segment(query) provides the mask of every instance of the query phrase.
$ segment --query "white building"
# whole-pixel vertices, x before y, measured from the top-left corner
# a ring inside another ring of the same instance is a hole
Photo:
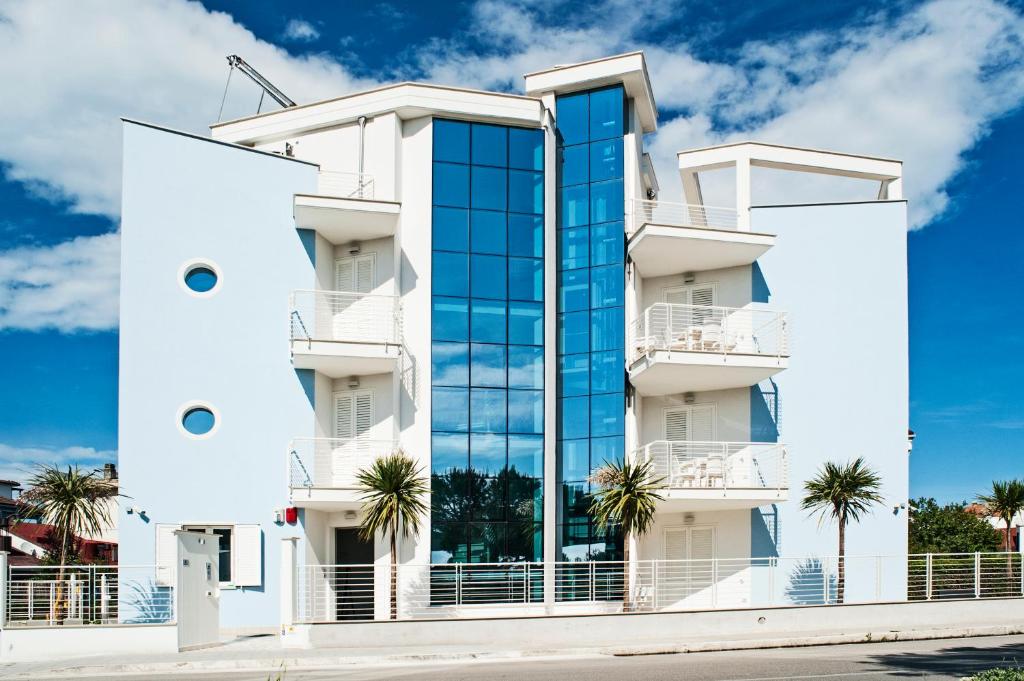
[[[222,623],[230,627],[277,623],[283,538],[296,537],[300,579],[311,592],[325,565],[388,564],[388,542],[359,540],[360,502],[353,474],[378,456],[402,448],[431,474],[433,508],[418,537],[400,541],[400,562],[409,568],[432,564],[546,562],[527,602],[556,603],[581,597],[557,562],[622,559],[622,537],[600,532],[587,517],[588,475],[605,460],[650,458],[665,490],[655,527],[631,547],[635,585],[664,578],[654,561],[717,558],[729,574],[686,574],[686,589],[657,595],[658,602],[698,598],[711,579],[733,582],[721,605],[750,603],[759,581],[749,571],[752,559],[834,555],[836,534],[797,508],[803,482],[827,459],[865,458],[882,476],[888,504],[849,531],[850,555],[906,554],[906,502],[908,400],[905,206],[900,162],[750,142],[679,152],[683,204],[663,201],[643,136],[657,130],[657,112],[642,53],[634,53],[528,74],[525,96],[406,82],[214,125],[209,139],[125,120],[121,290],[120,457],[122,488],[146,514],[121,517],[121,562],[169,565],[174,528],[202,528],[221,535]],[[871,180],[864,200],[793,205],[752,204],[752,167]],[[700,179],[722,169],[735,175],[735,207],[705,207]],[[341,585],[330,584],[323,618],[372,614],[366,595],[343,613]],[[378,616],[387,616],[387,578],[368,568]],[[902,569],[894,565],[886,595],[904,594]],[[434,570],[424,608],[443,602]],[[296,506],[294,526],[275,512]]]

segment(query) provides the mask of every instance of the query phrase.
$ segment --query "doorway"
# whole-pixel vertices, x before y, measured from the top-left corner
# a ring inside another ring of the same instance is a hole
[[[359,535],[359,529],[354,527],[335,528],[335,566],[332,580],[336,599],[336,619],[340,621],[361,620],[372,620],[374,616],[374,567],[373,542],[362,539]]]

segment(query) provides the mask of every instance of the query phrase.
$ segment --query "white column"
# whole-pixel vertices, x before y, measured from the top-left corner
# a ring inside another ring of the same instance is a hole
[[[742,231],[750,231],[751,181],[751,168],[749,156],[736,159],[735,170],[737,223],[738,229]]]
[[[543,508],[543,523],[544,603],[549,609],[555,605],[555,570],[557,534],[557,442],[556,438],[557,398],[557,339],[556,334],[557,304],[557,171],[555,121],[554,117],[556,102],[554,93],[548,92],[541,97],[546,111],[544,118],[545,134],[545,216],[544,220],[545,322],[544,340],[545,380],[545,410]]]
[[[0,628],[5,627],[7,623],[8,605],[9,553],[3,550],[0,554]]]
[[[284,635],[290,631],[296,621],[297,615],[297,537],[287,537],[282,539],[281,550],[280,575],[280,610],[281,634]]]

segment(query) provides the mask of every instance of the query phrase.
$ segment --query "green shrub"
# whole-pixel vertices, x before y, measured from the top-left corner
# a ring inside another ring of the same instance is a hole
[[[1024,668],[1020,667],[1012,668],[997,668],[984,671],[969,677],[970,681],[1024,681]]]

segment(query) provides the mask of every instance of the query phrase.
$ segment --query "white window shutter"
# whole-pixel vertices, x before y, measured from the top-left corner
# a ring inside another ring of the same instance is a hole
[[[691,304],[699,306],[711,306],[715,305],[714,286],[693,286],[690,291]]]
[[[685,560],[688,556],[687,545],[688,533],[688,529],[682,528],[673,528],[665,531],[665,537],[664,558],[667,560]]]
[[[664,413],[664,423],[665,439],[671,441],[685,441],[689,440],[689,408],[679,408],[677,409],[666,409]]]
[[[370,392],[359,392],[354,395],[354,432],[356,437],[364,436],[369,432],[373,424],[373,394]]]
[[[675,287],[671,288],[665,288],[663,291],[663,298],[665,303],[685,305],[690,303],[689,295],[689,291],[688,287]]]
[[[354,291],[355,276],[354,274],[355,266],[355,258],[348,257],[337,259],[335,263],[335,290],[340,291]]]
[[[349,439],[355,437],[355,425],[353,417],[353,393],[337,393],[335,396],[335,422],[334,437],[340,439]]]
[[[692,528],[690,540],[690,557],[695,560],[709,560],[714,558],[714,528],[708,527],[704,528]]]
[[[175,575],[178,556],[177,552],[178,540],[175,532],[182,527],[177,524],[158,523],[155,527],[155,560],[156,570],[155,581],[158,586],[175,586]]]
[[[235,586],[260,586],[262,582],[262,530],[258,524],[236,524],[233,529],[232,544],[232,581]]]
[[[374,255],[370,254],[355,258],[354,291],[362,293],[368,293],[373,290],[375,281],[375,260]]]
[[[715,440],[715,426],[714,419],[715,411],[713,405],[705,405],[701,406],[695,406],[691,409],[689,434],[692,441],[701,442],[710,442]]]

